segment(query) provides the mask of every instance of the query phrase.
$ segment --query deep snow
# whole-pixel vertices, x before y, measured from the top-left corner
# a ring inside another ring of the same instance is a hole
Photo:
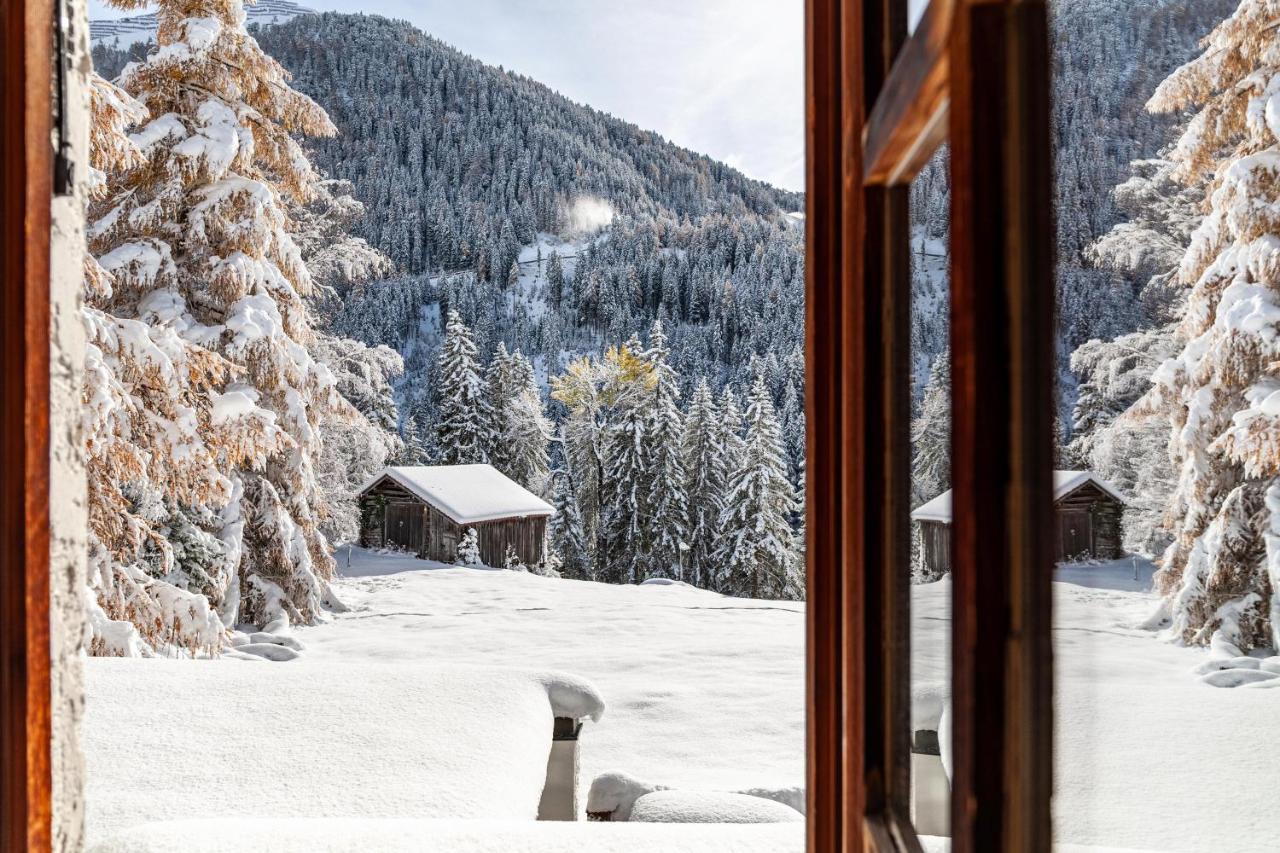
[[[611,586],[495,570],[454,568],[356,549],[349,568],[344,548],[334,589],[350,608],[321,626],[294,630],[304,648],[296,661],[89,661],[86,745],[90,764],[89,835],[101,838],[104,797],[139,820],[197,817],[203,782],[193,746],[210,737],[235,738],[212,749],[239,756],[241,770],[219,797],[223,812],[251,819],[288,811],[354,819],[388,815],[494,817],[500,808],[477,769],[455,793],[423,792],[421,756],[441,751],[428,711],[443,701],[419,675],[444,664],[571,672],[595,683],[609,706],[600,723],[587,723],[581,740],[583,791],[601,772],[618,771],[677,790],[780,789],[803,783],[803,603],[731,599],[682,585]],[[1181,853],[1280,849],[1274,813],[1280,790],[1280,689],[1210,687],[1195,670],[1211,658],[1206,651],[1169,645],[1141,627],[1153,610],[1149,564],[1120,563],[1059,569],[1055,586],[1058,711],[1056,825],[1060,842]],[[946,675],[950,584],[947,580],[913,589],[914,676],[918,685],[940,684]],[[251,680],[258,693],[234,718],[214,721],[181,713],[221,679]],[[327,773],[303,773],[288,752],[317,731]],[[351,703],[370,680],[384,685],[361,712],[343,716],[333,710],[333,695]],[[144,756],[130,757],[131,743],[152,725],[163,726],[163,745]],[[533,766],[515,741],[472,752],[478,762],[491,752],[508,753],[514,766]],[[774,850],[802,850],[802,833],[772,837]],[[492,712],[482,708],[467,737],[494,725]],[[148,768],[146,773],[105,772],[117,761]],[[441,802],[417,813],[405,809],[425,796]],[[526,737],[546,740],[539,720]],[[517,798],[529,799],[527,778]]]

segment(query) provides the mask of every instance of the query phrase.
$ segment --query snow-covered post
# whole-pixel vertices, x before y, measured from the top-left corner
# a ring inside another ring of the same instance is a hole
[[[551,751],[548,759],[547,776],[538,811],[538,821],[576,821],[579,813],[578,784],[579,765],[578,738],[583,724],[576,718],[556,716],[554,721]]]
[[[944,837],[949,835],[950,786],[942,760],[938,731],[918,730],[914,733],[911,754],[911,782],[910,815],[912,824],[920,835]]]

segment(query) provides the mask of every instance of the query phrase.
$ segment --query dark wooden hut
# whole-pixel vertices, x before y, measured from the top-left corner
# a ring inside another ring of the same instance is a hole
[[[477,532],[481,559],[487,566],[503,566],[508,545],[512,547],[521,561],[530,566],[543,558],[547,519],[554,513],[551,506],[488,464],[476,465],[389,467],[372,478],[360,491],[361,546],[408,551],[422,558],[446,562],[454,561],[466,530],[473,527]]]
[[[1054,553],[1058,563],[1092,559],[1107,560],[1122,557],[1121,524],[1125,501],[1121,494],[1104,480],[1088,471],[1059,470],[1054,472]],[[951,494],[949,490],[911,512],[911,517],[920,526],[924,566],[934,576],[951,570]]]

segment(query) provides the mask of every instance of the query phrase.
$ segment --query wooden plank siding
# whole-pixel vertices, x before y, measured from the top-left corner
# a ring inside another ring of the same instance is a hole
[[[951,529],[948,523],[937,521],[919,521],[921,536],[921,545],[923,549],[923,562],[933,575],[951,572]]]
[[[1052,527],[1054,563],[1091,559],[1110,560],[1123,557],[1122,532],[1123,504],[1094,483],[1086,483],[1054,501],[1054,518]],[[952,530],[950,522],[921,519],[919,526],[924,565],[934,575],[950,572],[952,568]]]
[[[360,544],[364,547],[407,551],[420,558],[453,563],[467,528],[476,528],[481,559],[485,565],[499,567],[504,566],[507,546],[511,544],[522,563],[529,565],[539,562],[543,557],[547,520],[546,516],[518,516],[462,525],[410,492],[388,477],[384,477],[363,492],[360,498],[362,519]]]

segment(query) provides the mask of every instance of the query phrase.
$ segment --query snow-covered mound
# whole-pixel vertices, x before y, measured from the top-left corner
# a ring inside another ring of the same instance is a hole
[[[493,819],[533,819],[545,770],[554,699],[568,672],[588,678],[609,701],[602,721],[585,726],[579,743],[583,785],[615,767],[680,791],[727,791],[768,797],[803,810],[804,746],[804,603],[730,598],[685,586],[626,586],[548,579],[523,573],[447,567],[404,556],[354,550],[349,567],[344,548],[333,589],[351,607],[320,626],[294,628],[304,654],[288,663],[89,659],[85,741],[89,770],[88,828],[92,841],[132,819],[217,818],[352,818],[464,816],[486,820],[471,832],[417,844],[379,820],[363,849],[350,821],[274,836],[239,819],[217,841],[244,837],[246,850],[474,850]],[[1194,670],[1215,655],[1167,643],[1141,624],[1151,612],[1150,565],[1126,563],[1065,567],[1055,573],[1056,738],[1055,831],[1062,844],[1216,853],[1229,838],[1232,853],[1272,853],[1275,849],[1274,794],[1280,787],[1280,763],[1265,739],[1280,717],[1280,689],[1207,687]],[[799,826],[690,827],[701,844],[719,836],[722,847],[685,846],[680,826],[649,824],[671,836],[616,834],[621,823],[599,834],[543,836],[480,849],[579,851],[588,837],[590,851],[801,851]],[[946,732],[951,583],[912,587],[912,669],[919,716]],[[463,667],[510,666],[531,671],[477,684],[443,684],[429,673],[443,662]],[[213,850],[215,835],[207,832],[189,845],[156,843],[142,850]],[[1227,671],[1270,673],[1278,663],[1224,658]],[[580,691],[574,711],[589,716],[594,699]],[[180,831],[155,829],[161,839],[181,838]],[[497,752],[503,775],[490,778]],[[1194,798],[1187,795],[1187,779],[1198,780]],[[644,784],[631,803],[658,787]],[[566,832],[609,827],[585,823]],[[158,796],[159,789],[199,795]],[[489,692],[508,697],[492,707]]]
[[[667,823],[758,824],[800,822],[805,818],[795,809],[772,800],[736,793],[689,791],[658,791],[639,797],[633,808],[630,821],[644,823]]]
[[[171,822],[128,831],[90,849],[91,853],[224,853],[230,849],[268,853],[494,853],[498,851],[517,853],[803,853],[805,846],[804,824],[728,825],[615,824],[554,822],[522,823],[483,821],[383,820],[233,820]]]
[[[426,646],[417,663],[369,665],[363,660],[314,662],[308,654],[286,665],[236,660],[90,659],[88,669],[84,749],[88,763],[87,830],[91,842],[132,827],[175,818],[319,818],[323,817],[535,820],[546,777],[554,715],[597,717],[604,712],[600,695],[582,680],[544,672],[435,665]]]
[[[650,801],[644,817],[636,817],[635,810],[639,802],[655,794],[672,794],[685,805],[672,805],[673,810],[661,813],[675,814],[681,809],[688,809],[689,822],[716,822],[692,817],[695,813],[705,815],[716,813],[718,797],[724,796],[766,800],[797,814],[803,813],[805,806],[805,790],[799,786],[780,788],[750,788],[731,792],[690,790],[676,791],[666,786],[644,782],[625,773],[615,771],[597,775],[588,790],[586,809],[588,815],[616,822],[635,820],[650,820],[656,822],[681,822],[655,816],[673,800],[663,797]],[[777,822],[772,819],[755,821],[743,819],[725,822]],[[734,807],[730,801],[723,807],[730,810]],[[705,801],[702,796],[706,795],[711,798]],[[769,806],[759,806],[767,810]]]
[[[134,44],[154,39],[157,31],[157,16],[153,13],[110,19],[90,20],[90,32],[91,44],[127,49]],[[289,0],[259,0],[259,2],[245,5],[246,23],[267,26],[277,25],[306,14],[314,14],[315,10],[300,5]]]

